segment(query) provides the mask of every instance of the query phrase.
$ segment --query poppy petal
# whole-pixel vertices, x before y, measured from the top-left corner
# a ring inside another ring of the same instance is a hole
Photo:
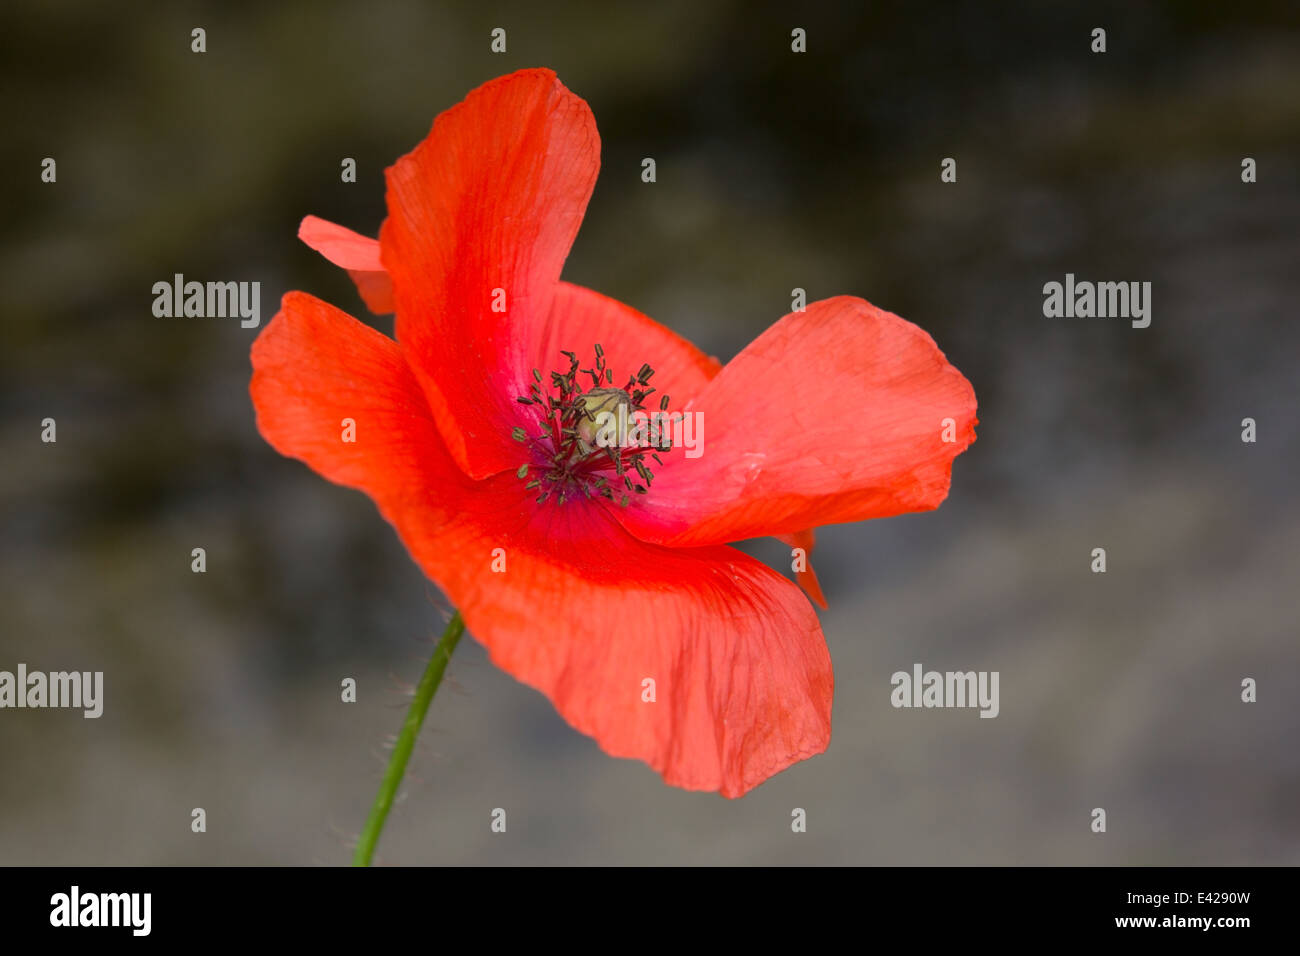
[[[729,362],[694,402],[701,418],[703,440],[697,459],[674,455],[656,475],[652,491],[618,512],[622,524],[642,540],[675,545],[702,545],[797,532],[825,524],[856,521],[936,508],[948,494],[953,459],[975,440],[976,402],[972,387],[921,328],[855,297],[838,297],[810,304],[804,312],[788,314]]]
[[[802,549],[804,569],[796,571],[796,579],[800,586],[813,602],[823,610],[828,610],[828,605],[811,561],[812,552],[815,546],[815,529],[809,529],[790,535],[779,535],[778,538],[789,547]]]
[[[395,310],[391,280],[386,272],[377,271],[348,270],[349,275],[370,312],[379,315],[392,314]]]
[[[375,314],[386,314],[394,311],[391,282],[380,261],[378,240],[370,239],[344,227],[313,216],[306,216],[300,225],[298,236],[306,244],[334,264],[347,270],[368,308]]]
[[[601,345],[608,368],[614,372],[615,386],[620,386],[645,363],[651,365],[655,371],[652,383],[657,390],[650,404],[657,406],[659,395],[670,395],[674,407],[681,407],[698,395],[723,366],[716,358],[709,357],[688,340],[629,306],[592,290],[565,282],[559,282],[546,324],[540,327],[532,353],[532,366],[543,372],[567,369],[568,364],[561,350],[574,351],[587,368],[595,357],[591,350],[596,343]]]
[[[261,435],[282,454],[300,459],[329,480],[364,490],[383,501],[418,501],[428,494],[428,446],[439,442],[422,391],[407,366],[396,342],[321,300],[302,292],[290,292],[283,298],[280,312],[267,324],[253,344],[251,394]]]
[[[670,549],[641,542],[627,534],[610,514],[583,501],[538,506],[515,473],[473,481],[451,459],[398,344],[312,296],[292,292],[254,344],[252,394],[262,435],[281,453],[303,460],[329,479],[369,493],[424,571],[462,612],[468,628],[503,669],[548,696],[565,719],[612,755],[644,760],[673,785],[737,797],[795,761],[824,750],[829,740],[833,677],[825,641],[812,608],[791,582],[733,548]],[[356,442],[341,441],[340,430],[344,418],[354,419]]]
[[[519,459],[510,428],[520,420],[515,397],[525,394],[530,381],[529,346],[537,337],[529,328],[545,324],[561,271],[591,195],[599,166],[599,140],[588,104],[567,90],[550,70],[523,70],[487,83],[437,118],[427,139],[387,171],[389,217],[380,231],[381,259],[393,280],[397,310],[396,335],[428,397],[432,412],[455,460],[472,477],[484,477],[509,467]]]
[[[674,786],[738,797],[799,759],[824,751],[829,739],[833,680],[829,655],[814,610],[792,582],[734,548],[672,549],[646,544],[628,535],[606,511],[578,502],[540,509],[520,496],[521,483],[510,473],[485,480],[491,491],[465,499],[452,527],[432,536],[422,527],[428,513],[414,511],[396,522],[418,562],[460,609],[472,634],[487,647],[495,664],[547,696],[570,725],[594,738],[609,755],[644,760]],[[502,573],[488,572],[494,552],[503,558]]]

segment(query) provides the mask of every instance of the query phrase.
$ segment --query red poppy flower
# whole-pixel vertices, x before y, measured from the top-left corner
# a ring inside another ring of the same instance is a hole
[[[814,527],[936,508],[948,492],[952,459],[973,441],[976,404],[972,388],[921,329],[856,297],[828,298],[782,318],[725,366],[629,306],[559,279],[598,173],[599,139],[590,109],[548,70],[523,70],[487,83],[436,119],[429,137],[387,171],[387,216],[377,241],[309,217],[300,238],[351,274],[371,309],[397,313],[392,339],[308,294],[291,291],[253,346],[251,392],[261,433],[282,454],[300,459],[326,478],[369,494],[425,573],[445,592],[497,665],[548,696],[562,715],[611,755],[643,759],[673,785],[737,797],[799,759],[824,751],[829,741],[833,670],[817,615],[797,585],[728,543],[768,535],[808,549]],[[700,455],[679,446],[651,457],[577,443],[573,427],[597,386],[623,389],[634,406],[694,414],[705,427]],[[825,606],[811,572],[802,583]],[[344,441],[343,418],[354,421],[353,441]]]

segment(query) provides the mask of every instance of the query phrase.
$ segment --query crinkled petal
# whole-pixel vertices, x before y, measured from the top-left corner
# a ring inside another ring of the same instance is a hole
[[[694,401],[702,430],[696,459],[675,452],[657,473],[650,494],[636,497],[619,515],[625,526],[642,540],[675,545],[702,545],[793,533],[821,525],[882,517],[936,508],[948,494],[953,459],[975,440],[976,402],[972,386],[919,327],[854,297],[838,297],[810,304],[804,312],[788,314],[727,364]]]

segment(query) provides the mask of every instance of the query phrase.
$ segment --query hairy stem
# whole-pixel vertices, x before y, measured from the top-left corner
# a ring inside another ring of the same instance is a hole
[[[464,624],[458,610],[452,616],[436,647],[416,689],[400,733],[394,746],[379,790],[357,844],[353,859],[353,866],[369,866],[386,820],[403,777],[417,738],[432,700],[440,684],[449,661],[464,631]]]

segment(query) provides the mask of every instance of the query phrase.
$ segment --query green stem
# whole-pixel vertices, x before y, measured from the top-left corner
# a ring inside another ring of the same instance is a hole
[[[380,788],[358,841],[353,859],[353,866],[369,866],[380,835],[402,779],[416,740],[433,697],[439,686],[451,656],[464,631],[464,623],[458,611],[453,614],[436,647],[416,690],[401,731],[395,744]]]

